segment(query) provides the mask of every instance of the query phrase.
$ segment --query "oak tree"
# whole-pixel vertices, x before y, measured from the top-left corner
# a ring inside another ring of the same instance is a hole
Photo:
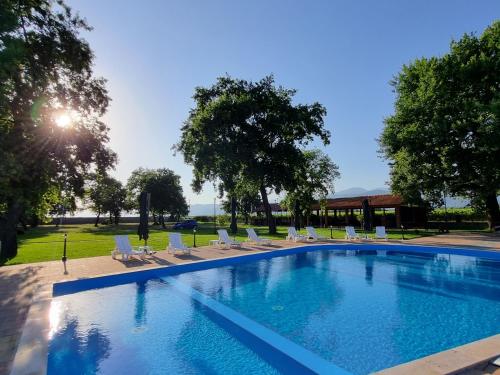
[[[496,21],[480,36],[465,34],[459,41],[452,41],[449,52],[440,57],[421,58],[404,67],[392,83],[396,93],[395,112],[385,120],[385,126],[380,140],[382,152],[390,161],[392,190],[411,201],[425,200],[438,204],[442,201],[444,194],[471,198],[473,204],[483,206],[486,210],[490,227],[500,224],[500,213],[497,198],[500,186],[500,21]]]
[[[268,198],[270,191],[279,193],[283,190],[292,190],[296,183],[295,176],[296,166],[304,163],[303,147],[318,136],[325,145],[329,143],[330,133],[324,129],[324,118],[327,110],[318,103],[308,104],[294,104],[293,100],[296,90],[275,86],[273,75],[256,82],[236,79],[227,76],[218,78],[216,83],[209,88],[197,87],[194,95],[195,107],[191,111],[182,129],[181,141],[174,147],[184,155],[185,162],[193,166],[193,187],[199,191],[205,181],[216,182],[230,197],[234,196],[234,190],[240,180],[248,181],[257,187],[264,206],[270,233],[276,233],[276,228]],[[235,208],[231,215],[235,218]]]

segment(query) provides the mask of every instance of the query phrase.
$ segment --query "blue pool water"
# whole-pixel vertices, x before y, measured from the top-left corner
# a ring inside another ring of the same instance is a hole
[[[255,323],[248,331],[259,332],[272,343],[281,342],[276,348],[283,351],[290,349],[290,356],[307,358],[311,362],[332,363],[331,373],[339,367],[353,374],[364,374],[399,364],[492,335],[500,333],[500,261],[469,256],[402,251],[375,252],[376,247],[359,245],[357,252],[321,247],[310,251],[173,275],[157,275],[152,279],[54,297],[51,310],[51,334],[48,363],[48,374],[233,374],[265,374],[303,372],[260,341],[251,340],[231,322],[240,322],[248,318]]]

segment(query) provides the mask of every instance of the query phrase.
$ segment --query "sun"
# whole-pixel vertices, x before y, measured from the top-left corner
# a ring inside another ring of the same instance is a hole
[[[72,119],[70,115],[67,113],[60,113],[55,117],[55,121],[58,127],[59,126],[61,128],[65,128],[70,127],[72,123]]]

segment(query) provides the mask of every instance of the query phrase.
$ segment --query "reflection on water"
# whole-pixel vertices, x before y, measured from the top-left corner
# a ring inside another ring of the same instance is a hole
[[[364,374],[424,356],[500,332],[500,289],[497,282],[500,274],[499,262],[480,261],[470,257],[400,251],[377,252],[372,250],[352,251],[315,251],[180,275],[179,280],[212,297],[340,366],[358,374]]]
[[[364,250],[342,252],[333,250],[309,252],[178,275],[176,279],[200,291],[354,374],[364,374],[424,356],[500,332],[500,262],[460,256],[390,251],[380,253]],[[153,374],[176,373],[210,374],[275,373],[274,369],[225,330],[220,318],[216,318],[163,280],[152,280],[65,296],[54,301],[48,374]]]
[[[145,327],[147,322],[146,298],[146,281],[135,282],[137,287],[136,292],[135,315],[134,314],[136,328]]]
[[[94,327],[85,332],[81,333],[77,318],[70,318],[62,328],[54,334],[50,344],[47,373],[50,374],[72,375],[77,374],[96,374],[99,370],[100,363],[109,356],[111,348],[110,342],[107,336],[101,332],[98,328]]]
[[[232,374],[249,373],[276,375],[276,370],[203,314],[201,310],[193,306],[192,301],[184,295],[178,293],[168,284],[160,280],[150,280],[144,283],[133,283],[57,297],[52,301],[53,311],[54,333],[50,341],[47,371],[47,375],[72,374],[100,374],[107,375],[124,374],[128,375],[143,374],[153,375],[174,374]]]

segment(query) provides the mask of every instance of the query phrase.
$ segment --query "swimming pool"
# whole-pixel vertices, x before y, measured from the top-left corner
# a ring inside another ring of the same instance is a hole
[[[500,254],[467,250],[409,246],[352,244],[311,246],[106,277],[56,284],[51,309],[51,328],[47,373],[52,374],[114,374],[118,373],[179,374],[240,374],[311,373],[366,374],[500,333]]]

